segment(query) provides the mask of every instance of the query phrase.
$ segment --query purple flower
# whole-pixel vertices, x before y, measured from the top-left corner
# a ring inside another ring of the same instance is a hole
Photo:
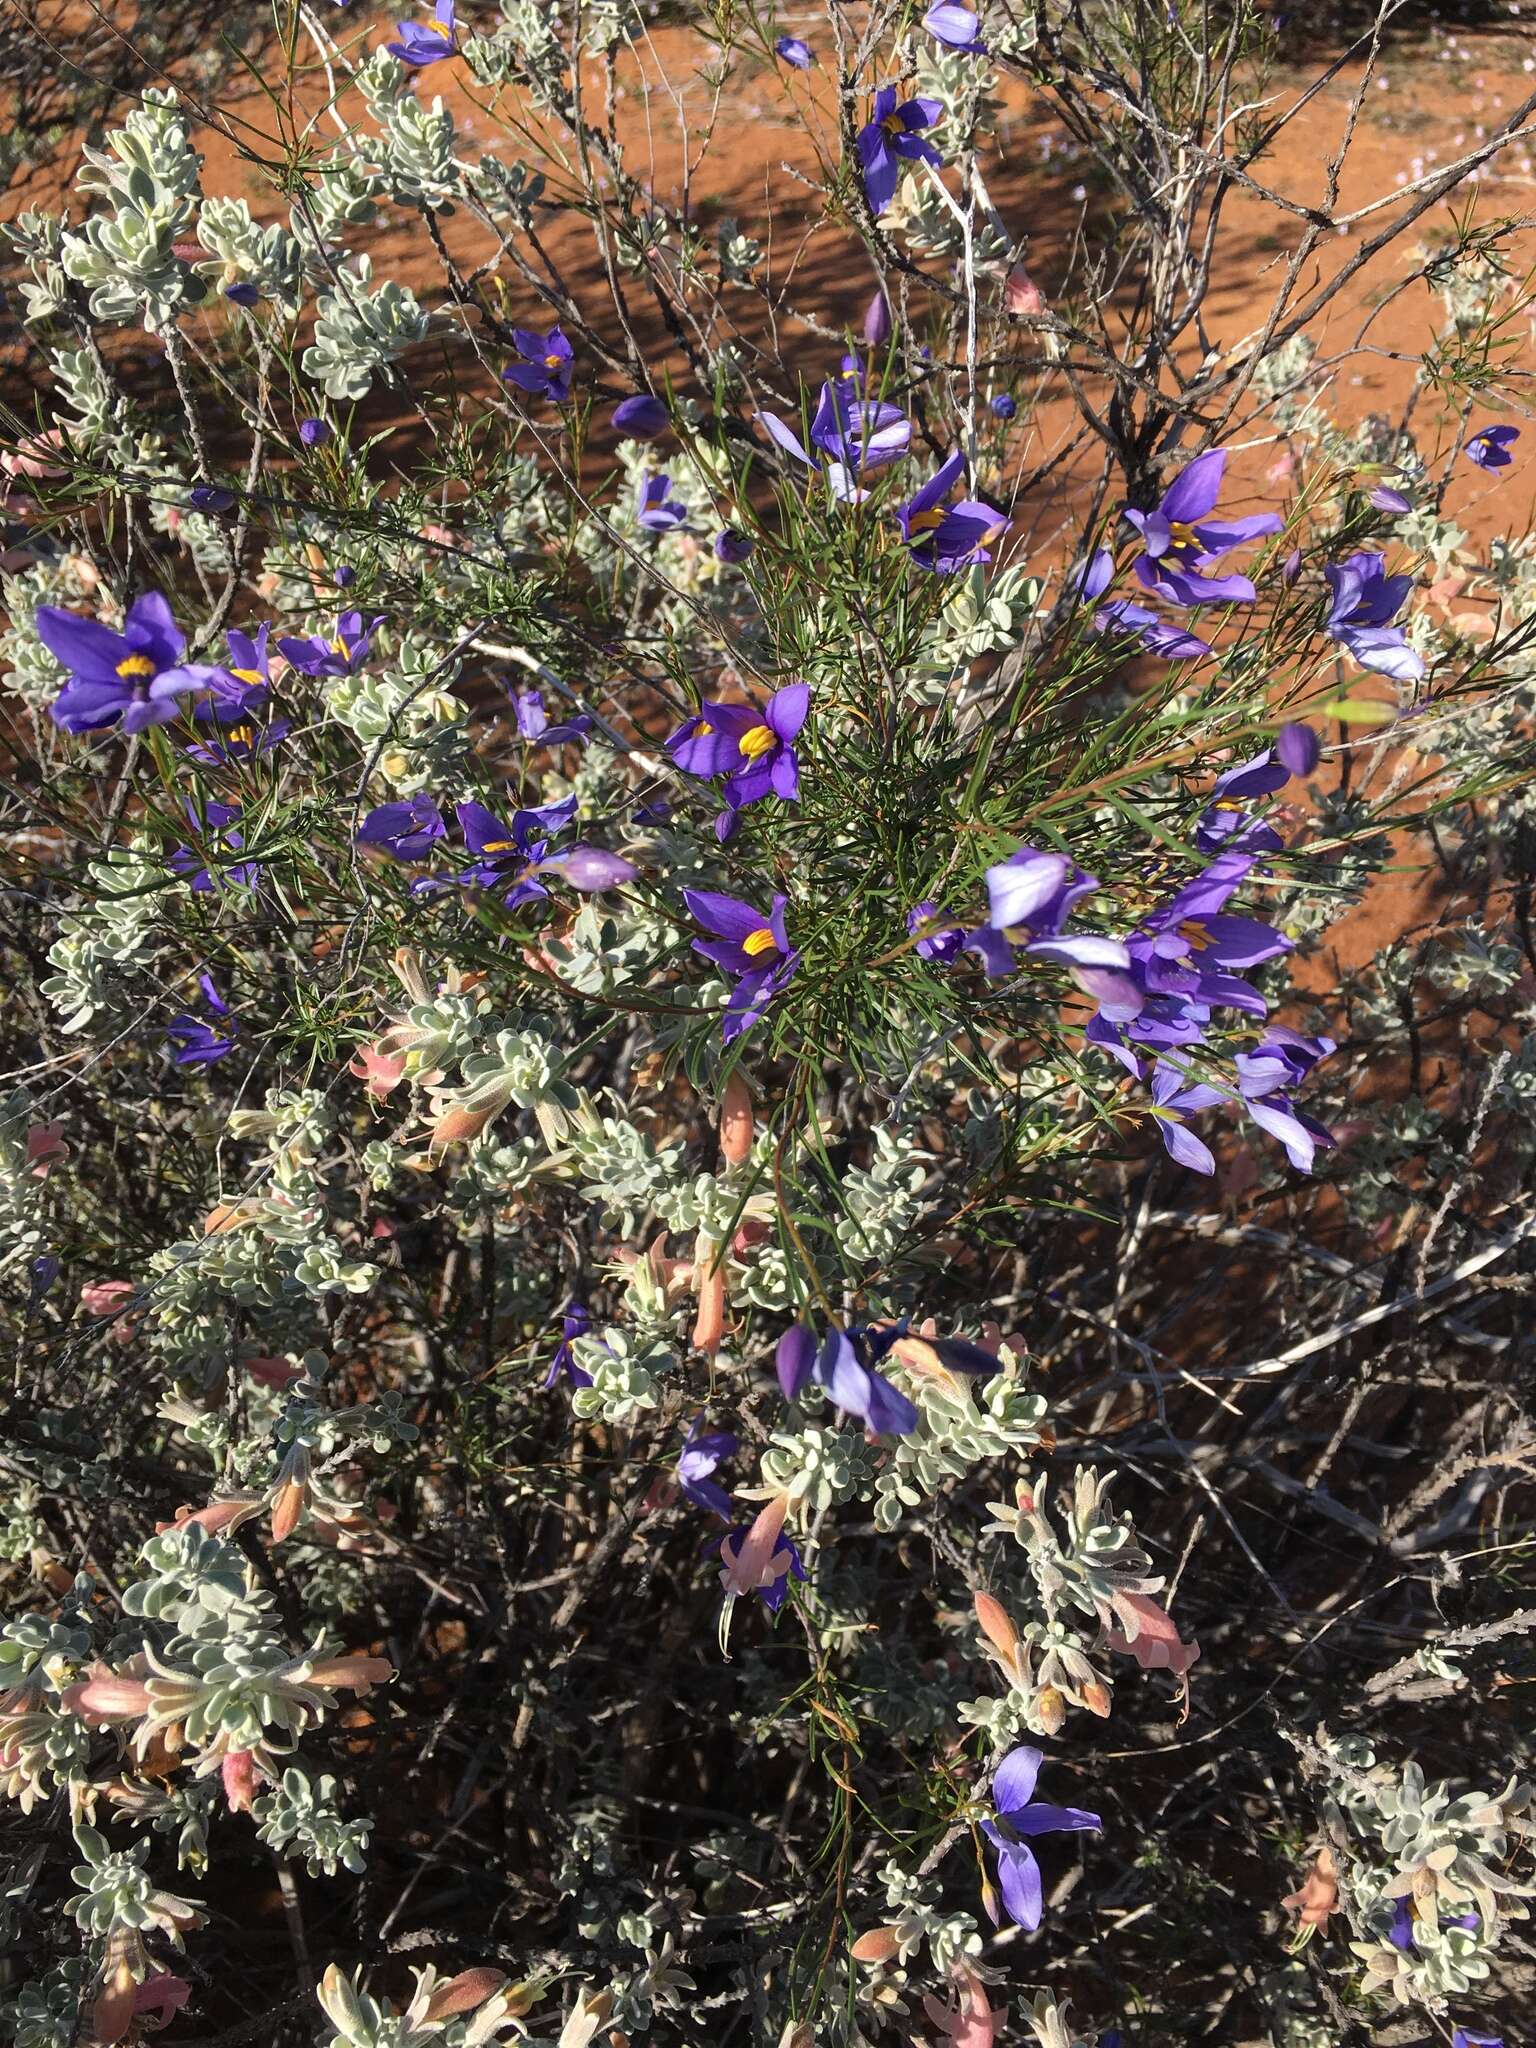
[[[1091,993],[1099,996],[1107,986],[1117,987],[1130,961],[1124,942],[1095,934],[1066,935],[1062,929],[1077,902],[1097,888],[1098,881],[1062,854],[1040,852],[1026,846],[986,871],[989,909],[988,923],[965,937],[965,948],[978,954],[989,976],[996,978],[1014,971],[1014,947],[1032,957],[1067,966]]]
[[[519,734],[524,740],[550,745],[585,737],[595,722],[588,714],[579,714],[555,724],[549,722],[540,691],[529,689],[514,694],[515,717]]]
[[[269,626],[263,623],[254,639],[236,628],[227,633],[228,661],[223,669],[215,671],[209,696],[195,707],[195,715],[201,720],[211,720],[221,723],[243,720],[264,707],[270,694],[271,683],[268,647]]]
[[[1114,600],[1095,614],[1094,629],[1100,633],[1126,632],[1133,635],[1149,653],[1173,661],[1198,659],[1214,652],[1209,644],[1187,630],[1165,621],[1152,611],[1129,600]]]
[[[1507,425],[1495,425],[1479,431],[1469,438],[1465,451],[1469,460],[1482,469],[1490,471],[1510,466],[1513,459],[1509,451],[1513,442],[1519,438],[1520,429]]]
[[[1302,1173],[1311,1171],[1317,1149],[1328,1149],[1335,1143],[1330,1132],[1294,1108],[1289,1093],[1310,1075],[1312,1068],[1336,1049],[1336,1042],[1326,1035],[1313,1039],[1281,1027],[1274,1027],[1252,1053],[1237,1054],[1235,1062],[1239,1089],[1248,1117],[1282,1143],[1293,1166]]]
[[[502,378],[530,395],[542,397],[559,404],[569,397],[573,360],[571,344],[557,325],[544,334],[519,328],[513,330],[513,343],[523,360],[502,371]]]
[[[991,559],[990,546],[1013,524],[1007,516],[984,502],[963,500],[946,507],[941,502],[964,471],[964,456],[956,449],[927,483],[897,510],[896,516],[916,567],[942,574]]]
[[[809,689],[803,682],[780,687],[763,710],[751,706],[708,702],[666,741],[678,767],[701,778],[726,772],[725,800],[733,812],[773,794],[790,803],[799,796],[799,763],[794,743],[808,715]]]
[[[71,673],[50,709],[55,722],[66,731],[77,734],[120,725],[125,734],[176,718],[181,695],[211,687],[219,671],[209,665],[184,663],[185,637],[175,625],[167,600],[157,592],[138,597],[127,611],[121,633],[72,612],[47,605],[37,608],[34,627],[45,646]]]
[[[876,93],[870,122],[857,134],[856,149],[863,171],[865,189],[872,214],[883,215],[894,196],[902,162],[920,160],[939,168],[943,160],[933,144],[923,139],[920,131],[935,125],[945,114],[942,102],[933,98],[917,97],[897,107],[895,86],[882,86]]]
[[[256,286],[248,281],[237,281],[224,287],[224,295],[228,301],[245,308],[252,308],[260,302],[260,294]]]
[[[683,502],[670,496],[673,481],[665,473],[646,477],[642,482],[638,494],[636,514],[638,524],[645,530],[659,534],[673,530],[683,525],[688,518],[688,508]]]
[[[1411,500],[1403,493],[1391,487],[1383,485],[1377,487],[1370,492],[1367,502],[1375,509],[1394,516],[1405,515],[1412,510]]]
[[[982,1823],[983,1830],[998,1852],[998,1875],[1003,1903],[1013,1920],[1028,1931],[1037,1928],[1043,1915],[1042,1876],[1028,1840],[1055,1831],[1097,1831],[1103,1826],[1098,1814],[1034,1801],[1033,1794],[1044,1753],[1026,1744],[1010,1751],[995,1771],[992,1787],[996,1818]]]
[[[990,402],[990,409],[995,417],[1004,422],[1012,421],[1017,415],[1017,403],[1011,394],[1004,392],[994,396]]]
[[[168,866],[186,880],[195,893],[210,893],[225,882],[240,887],[253,887],[259,881],[262,871],[261,863],[250,861],[218,866],[217,877],[211,871],[203,854],[186,845],[179,845],[168,855]],[[195,802],[187,801],[186,812],[193,829],[219,847],[238,853],[244,849],[243,834],[231,828],[240,814],[239,807],[210,800],[201,819]]]
[[[1474,2032],[1461,2028],[1456,2028],[1452,2034],[1451,2048],[1504,2048],[1502,2038],[1487,2034]]]
[[[856,1417],[873,1433],[903,1437],[916,1428],[919,1418],[915,1405],[872,1367],[870,1338],[885,1336],[883,1332],[829,1330],[819,1347],[805,1325],[795,1324],[782,1336],[777,1349],[776,1368],[785,1399],[797,1399],[808,1383],[819,1386],[839,1409]]]
[[[396,24],[398,40],[384,46],[400,63],[419,69],[454,54],[456,49],[455,30],[455,0],[438,0],[435,9],[435,27],[413,22]]]
[[[767,917],[746,901],[714,892],[685,890],[684,899],[691,914],[713,937],[693,940],[693,949],[725,970],[735,981],[725,1009],[722,1036],[726,1045],[757,1023],[769,1005],[789,982],[799,962],[799,952],[789,948],[784,917],[787,897],[776,894]]]
[[[1228,521],[1211,518],[1221,489],[1227,453],[1216,448],[1196,458],[1179,473],[1153,512],[1127,509],[1124,516],[1141,535],[1145,552],[1132,565],[1142,586],[1169,601],[1190,606],[1217,603],[1253,603],[1257,595],[1252,582],[1241,575],[1210,577],[1200,573],[1204,566],[1237,544],[1282,531],[1281,516],[1269,512]]]
[[[897,405],[853,398],[844,387],[830,380],[823,383],[809,433],[811,453],[787,423],[769,414],[758,415],[770,438],[793,459],[812,468],[821,468],[821,457],[827,458],[827,478],[835,496],[845,502],[857,502],[865,495],[860,487],[862,477],[907,455],[913,426]]]
[[[1405,574],[1387,575],[1382,554],[1362,549],[1342,563],[1325,565],[1324,574],[1333,597],[1324,623],[1327,634],[1346,647],[1360,665],[1400,681],[1415,681],[1425,673],[1423,659],[1408,645],[1401,629],[1392,624],[1412,588],[1412,578]]]
[[[220,995],[210,975],[205,972],[199,976],[199,985],[209,1012],[218,1022],[212,1025],[188,1013],[173,1017],[167,1027],[167,1037],[175,1049],[172,1057],[178,1066],[203,1067],[214,1064],[236,1048],[236,1025],[230,1020],[231,1012]]]
[[[374,635],[384,622],[384,615],[375,616],[365,628],[360,611],[352,610],[339,614],[333,636],[316,635],[305,638],[285,637],[279,639],[279,649],[294,668],[309,676],[336,677],[351,674],[367,658]]]
[[[1275,751],[1266,748],[1249,760],[1224,771],[1213,787],[1212,802],[1198,822],[1194,842],[1201,852],[1213,855],[1225,849],[1250,853],[1279,850],[1283,843],[1273,828],[1249,815],[1242,806],[1247,798],[1274,793],[1290,779],[1291,770],[1276,758]]]
[[[264,727],[243,723],[223,728],[218,739],[189,744],[185,750],[188,757],[209,766],[228,766],[265,755],[277,747],[291,730],[291,721],[276,718]]]
[[[333,431],[328,422],[320,418],[310,417],[301,421],[298,430],[300,440],[305,447],[312,448],[324,444],[331,436]]]
[[[986,54],[986,46],[979,37],[979,21],[976,13],[956,0],[936,0],[923,17],[923,25],[940,43],[953,50],[964,53]]]
[[[612,412],[611,423],[618,432],[629,438],[642,441],[654,439],[664,432],[669,423],[668,411],[663,401],[648,393],[640,393],[621,401]]]
[[[737,565],[749,559],[755,549],[755,539],[733,527],[726,527],[714,537],[712,547],[715,558],[726,565]]]
[[[691,1502],[729,1523],[732,1509],[731,1497],[712,1477],[719,1465],[737,1453],[739,1440],[729,1433],[702,1434],[703,1415],[701,1411],[693,1419],[676,1467],[679,1484],[683,1493]]]
[[[545,1390],[552,1388],[564,1373],[574,1389],[593,1385],[592,1377],[576,1361],[572,1346],[572,1339],[587,1333],[591,1327],[591,1316],[585,1305],[574,1299],[568,1302],[562,1320],[562,1335],[543,1384]]]
[[[965,932],[959,924],[946,924],[918,939],[915,950],[919,956],[944,964],[955,958],[965,944]],[[916,933],[925,926],[937,923],[941,916],[939,906],[931,900],[924,900],[907,912],[906,924],[909,935]]]
[[[355,835],[358,843],[377,847],[399,862],[410,862],[423,858],[435,843],[446,837],[446,826],[436,803],[426,794],[418,794],[412,798],[375,807],[364,818]]]
[[[1321,752],[1321,745],[1315,733],[1304,723],[1291,722],[1282,726],[1276,735],[1275,752],[1278,758],[1287,768],[1292,776],[1299,777],[1310,774],[1316,768]]]
[[[224,487],[203,483],[189,488],[187,501],[190,508],[203,513],[218,514],[229,510],[235,503],[234,493]]]
[[[892,324],[889,303],[883,290],[876,290],[866,308],[862,323],[863,340],[872,351],[883,347],[889,340],[892,330]]]
[[[811,66],[814,60],[812,51],[807,43],[796,37],[785,35],[778,38],[774,45],[775,53],[781,60],[794,68],[803,70]]]

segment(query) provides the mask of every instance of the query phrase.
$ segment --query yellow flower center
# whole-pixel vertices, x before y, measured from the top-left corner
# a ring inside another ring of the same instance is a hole
[[[749,759],[754,759],[771,750],[777,742],[777,734],[765,723],[750,728],[738,741],[739,751]]]
[[[564,358],[556,354],[550,353],[544,359],[544,366],[551,371],[557,371],[563,366]]]
[[[1170,543],[1173,548],[1182,549],[1198,546],[1194,525],[1190,522],[1170,521],[1169,525]]]
[[[254,730],[249,724],[241,724],[230,729],[228,737],[231,744],[249,744],[254,738]]]
[[[493,854],[518,850],[516,843],[512,839],[485,843],[480,850],[482,854]]]
[[[905,132],[905,125],[900,114],[894,111],[881,120],[880,126],[885,133],[893,138],[898,137]]]
[[[247,668],[230,668],[229,673],[238,680],[252,686],[262,686],[266,680],[258,669]]]
[[[765,926],[748,935],[743,942],[743,950],[750,958],[777,951],[777,942],[771,930]]]
[[[345,643],[339,636],[334,638],[331,643],[331,649],[343,658],[348,658],[348,651]]]
[[[945,515],[943,508],[935,507],[908,517],[907,525],[908,537],[933,531],[941,524]]]
[[[124,679],[153,676],[156,671],[153,659],[146,654],[136,653],[127,656],[117,664],[116,673]]]
[[[1206,925],[1198,920],[1184,920],[1177,927],[1178,935],[1184,938],[1192,950],[1205,950],[1215,942]]]
[[[705,737],[713,734],[714,728],[706,721],[700,720],[695,729],[694,737]]]

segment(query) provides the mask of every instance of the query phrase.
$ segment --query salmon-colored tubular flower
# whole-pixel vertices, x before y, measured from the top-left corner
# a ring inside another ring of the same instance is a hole
[[[1016,1628],[1002,1603],[984,1591],[974,1593],[974,1606],[977,1622],[989,1646],[988,1653],[1012,1683],[1024,1688],[1028,1687],[1028,1675],[1024,1663],[1023,1646]]]
[[[430,2024],[473,2010],[495,1995],[509,1981],[503,1972],[483,1967],[465,1971],[434,1988],[426,2001],[423,2017]]]
[[[406,1063],[405,1054],[393,1054],[388,1049],[389,1041],[387,1036],[360,1049],[350,1062],[347,1071],[363,1081],[370,1098],[376,1101],[385,1100],[405,1076]]]
[[[854,1960],[866,1963],[883,1963],[893,1960],[900,1952],[900,1938],[897,1929],[891,1926],[880,1926],[867,1931],[852,1944],[851,1953]]]
[[[1282,1899],[1282,1905],[1297,1911],[1299,1927],[1310,1930],[1324,1928],[1329,1917],[1338,1907],[1337,1865],[1332,1849],[1324,1844],[1298,1890]]]
[[[729,1596],[740,1597],[774,1584],[784,1577],[789,1567],[789,1554],[776,1551],[790,1504],[788,1493],[775,1496],[761,1510],[743,1537],[727,1536],[721,1543],[722,1570],[720,1582]]]
[[[1142,1594],[1116,1591],[1110,1594],[1111,1604],[1124,1626],[1122,1630],[1110,1630],[1108,1639],[1110,1647],[1119,1653],[1132,1655],[1143,1670],[1167,1669],[1183,1680],[1200,1654],[1198,1642],[1183,1643],[1171,1618],[1156,1601]]]
[[[1005,285],[1004,298],[1007,312],[1014,317],[1038,317],[1046,311],[1046,301],[1043,293],[1035,283],[1022,263],[1016,263],[1010,271]]]
[[[133,1283],[123,1280],[87,1283],[81,1290],[80,1302],[89,1314],[101,1316],[115,1315],[132,1300],[136,1290]]]
[[[307,1449],[300,1445],[294,1445],[285,1456],[272,1497],[270,1527],[273,1544],[283,1543],[294,1532],[302,1514],[308,1494],[310,1463]]]
[[[950,2008],[929,1994],[924,1995],[924,2008],[929,2018],[945,2037],[949,2048],[992,2048],[1006,2023],[1007,2009],[991,2009],[983,1982],[962,1964],[957,1971],[958,2005]]]
[[[740,1165],[750,1156],[754,1132],[754,1108],[750,1089],[739,1071],[734,1071],[728,1079],[722,1093],[719,1121],[719,1139],[722,1156],[729,1165]]]
[[[701,1238],[697,1247],[698,1305],[692,1336],[693,1346],[711,1358],[717,1353],[723,1340],[726,1287],[724,1260],[717,1248]]]
[[[223,1788],[231,1813],[251,1812],[257,1784],[257,1775],[253,1753],[246,1749],[227,1752],[221,1760],[220,1771]]]
[[[260,1512],[264,1502],[264,1495],[251,1493],[213,1502],[199,1509],[179,1508],[171,1521],[156,1523],[156,1534],[188,1524],[196,1524],[210,1534],[220,1534],[234,1529]]]
[[[132,2023],[138,1986],[135,1978],[133,1953],[119,1940],[120,1930],[116,1930],[109,1943],[101,1987],[92,2007],[91,2031],[96,2041],[108,2048],[125,2037]],[[134,1938],[133,1948],[140,1946]]]
[[[187,1981],[170,1972],[157,1972],[150,1975],[136,1988],[133,2006],[133,2017],[154,2032],[163,2027],[186,2005],[192,1988]]]
[[[151,1702],[147,1687],[142,1680],[114,1673],[105,1665],[96,1665],[88,1678],[67,1687],[60,1698],[64,1711],[84,1720],[102,1723],[136,1721],[149,1711]]]
[[[298,1683],[329,1690],[351,1689],[361,1696],[366,1695],[374,1685],[388,1682],[395,1677],[394,1668],[386,1659],[363,1655],[344,1655],[304,1663],[304,1675]]]
[[[302,1369],[283,1357],[262,1355],[248,1358],[242,1361],[244,1369],[258,1384],[280,1392],[302,1375]]]
[[[45,1180],[53,1166],[68,1156],[69,1148],[62,1137],[62,1122],[55,1121],[30,1127],[26,1134],[26,1157],[32,1176]]]

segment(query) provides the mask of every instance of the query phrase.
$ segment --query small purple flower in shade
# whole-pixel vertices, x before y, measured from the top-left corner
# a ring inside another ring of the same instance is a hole
[[[1192,660],[1208,656],[1214,651],[1209,644],[1187,630],[1169,623],[1147,608],[1126,600],[1115,600],[1100,609],[1094,619],[1094,629],[1101,634],[1129,633],[1139,641],[1147,653],[1172,661]]]
[[[573,1338],[587,1334],[591,1327],[591,1316],[585,1305],[573,1299],[569,1301],[563,1314],[561,1340],[555,1352],[543,1384],[545,1390],[552,1389],[562,1375],[566,1376],[574,1390],[594,1384],[592,1378],[576,1361],[572,1345]]]
[[[195,893],[209,893],[225,884],[241,887],[254,887],[261,877],[262,868],[259,862],[245,861],[210,869],[205,854],[181,844],[168,855],[168,866],[187,881]],[[209,800],[200,819],[196,804],[190,801],[186,805],[187,816],[194,830],[216,847],[238,853],[244,849],[243,835],[232,827],[239,814],[239,807]]]
[[[889,302],[883,290],[876,290],[866,308],[862,323],[863,340],[872,351],[883,347],[889,340],[892,330],[892,323]]]
[[[419,794],[414,797],[373,808],[363,820],[356,834],[357,843],[375,847],[401,862],[413,862],[424,857],[433,845],[446,837],[446,825],[436,804],[428,795]]]
[[[1248,1116],[1283,1145],[1292,1164],[1300,1172],[1310,1172],[1318,1149],[1330,1148],[1335,1140],[1323,1126],[1295,1109],[1288,1093],[1307,1079],[1313,1067],[1336,1050],[1336,1041],[1324,1035],[1314,1039],[1276,1026],[1252,1053],[1238,1054],[1235,1063],[1240,1094]]]
[[[856,147],[862,169],[866,194],[871,211],[877,216],[885,212],[894,196],[902,162],[920,160],[941,168],[943,160],[935,146],[923,138],[921,131],[934,126],[945,114],[942,102],[934,98],[916,97],[897,107],[897,88],[883,85],[876,93],[870,122],[857,134]]]
[[[671,478],[663,473],[643,478],[638,494],[636,512],[637,523],[647,531],[663,534],[684,525],[688,516],[688,508],[682,501],[669,495],[673,487]]]
[[[564,402],[569,395],[573,363],[573,349],[558,325],[544,334],[519,328],[513,330],[513,343],[523,360],[508,367],[501,373],[503,379],[531,396],[541,397],[556,403]]]
[[[919,932],[926,926],[937,926],[918,940],[914,949],[919,956],[940,963],[947,963],[958,955],[965,942],[964,929],[956,924],[941,924],[939,906],[931,900],[923,900],[906,913],[906,925],[909,935]]]
[[[584,737],[592,728],[594,721],[588,714],[580,714],[552,725],[548,719],[541,693],[529,688],[514,695],[514,705],[518,734],[526,741],[552,745]]]
[[[936,0],[923,17],[923,26],[942,44],[952,50],[963,53],[986,54],[986,46],[979,37],[979,21],[976,13],[956,0]]]
[[[217,1022],[210,1024],[188,1013],[183,1013],[171,1019],[166,1035],[174,1049],[173,1058],[178,1066],[198,1067],[212,1065],[235,1050],[237,1027],[231,1019],[231,1013],[209,974],[205,972],[199,976],[199,985],[209,1012]]]
[[[1004,422],[1012,421],[1017,415],[1017,403],[1011,394],[1004,392],[994,396],[990,402],[990,410],[996,418]]]
[[[455,0],[438,0],[434,11],[435,27],[413,22],[396,24],[398,40],[389,43],[384,47],[401,63],[414,68],[424,67],[454,54],[456,50],[455,29]]]
[[[1099,1816],[1088,1811],[1036,1802],[1033,1796],[1044,1753],[1026,1744],[1012,1749],[995,1770],[992,1787],[996,1819],[982,1823],[983,1831],[997,1850],[999,1883],[1003,1903],[1013,1920],[1028,1931],[1037,1928],[1043,1915],[1043,1894],[1040,1870],[1029,1844],[1030,1839],[1059,1831],[1097,1831],[1103,1826]]]
[[[1412,511],[1411,500],[1403,493],[1391,487],[1383,485],[1377,487],[1370,492],[1368,502],[1372,508],[1392,516],[1402,516]]]
[[[367,658],[374,635],[384,622],[384,615],[377,615],[365,628],[361,612],[353,610],[341,613],[332,636],[317,635],[301,638],[292,636],[279,638],[279,648],[291,666],[309,676],[336,677],[351,674]]]
[[[29,1289],[27,1307],[28,1313],[41,1302],[53,1285],[62,1269],[62,1261],[57,1255],[43,1254],[33,1259],[29,1265]]]
[[[843,502],[858,502],[864,495],[859,482],[867,474],[905,457],[910,445],[913,425],[897,406],[883,401],[867,401],[852,397],[845,386],[829,380],[822,384],[817,408],[809,429],[810,451],[787,423],[768,413],[758,415],[765,430],[778,447],[797,462],[820,469],[823,456],[827,461],[827,478],[835,496]],[[856,358],[852,358],[857,376],[862,374]]]
[[[775,54],[785,63],[796,69],[802,70],[810,67],[815,60],[808,44],[799,38],[785,35],[778,38],[774,45]]]
[[[735,981],[724,1012],[722,1036],[726,1045],[754,1026],[794,974],[800,954],[789,947],[784,916],[787,898],[776,894],[767,917],[746,901],[714,892],[684,890],[684,898],[691,915],[712,937],[692,940],[693,949],[723,969]]]
[[[984,502],[964,500],[945,507],[942,501],[964,471],[964,456],[957,449],[926,484],[897,509],[896,516],[915,566],[933,573],[946,574],[970,565],[991,560],[990,547],[1013,523],[1005,514]]]
[[[277,718],[264,726],[242,723],[222,728],[219,739],[190,744],[184,749],[189,758],[209,766],[228,766],[264,756],[272,751],[284,740],[291,729],[291,721]]]
[[[333,431],[329,423],[323,419],[312,417],[301,420],[298,429],[299,438],[306,449],[322,445],[330,439]]]
[[[1169,601],[1184,605],[1255,602],[1256,594],[1252,581],[1238,574],[1210,577],[1200,573],[1204,566],[1240,543],[1280,532],[1284,523],[1278,514],[1265,513],[1232,520],[1213,519],[1226,465],[1226,452],[1215,448],[1196,458],[1181,471],[1152,512],[1129,508],[1123,515],[1141,536],[1145,552],[1134,562],[1134,571],[1144,587]]]
[[[755,539],[733,527],[727,527],[713,537],[712,549],[716,559],[726,565],[737,565],[749,559],[755,549]]]
[[[252,308],[260,302],[260,294],[256,286],[248,281],[237,281],[224,287],[224,295],[227,300],[244,308]]]
[[[798,1323],[785,1332],[776,1350],[776,1370],[785,1399],[796,1400],[810,1383],[819,1387],[838,1408],[856,1417],[874,1434],[905,1436],[915,1429],[920,1416],[912,1402],[872,1367],[870,1332],[831,1329],[818,1347],[812,1332]]]
[[[1284,785],[1292,772],[1267,748],[1249,760],[1224,771],[1214,784],[1210,806],[1202,815],[1196,827],[1195,844],[1200,851],[1213,856],[1225,849],[1250,853],[1279,851],[1283,843],[1277,833],[1262,821],[1251,817],[1243,807],[1245,799],[1273,793]]]
[[[196,484],[189,489],[187,501],[190,508],[199,512],[210,514],[219,514],[230,510],[235,502],[235,494],[226,488],[209,484]]]
[[[1451,2048],[1504,2048],[1502,2037],[1472,2031],[1458,2027],[1453,2031]]]
[[[215,672],[210,694],[195,706],[195,715],[199,720],[226,723],[245,720],[266,705],[271,687],[268,646],[269,626],[264,623],[254,638],[235,628],[227,633],[228,660],[223,669]]]
[[[703,1412],[695,1415],[677,1462],[677,1477],[682,1492],[691,1502],[729,1523],[732,1510],[731,1497],[712,1476],[722,1462],[735,1455],[739,1448],[739,1440],[730,1433],[706,1433],[702,1432]]]
[[[168,722],[178,716],[180,697],[212,686],[219,672],[209,665],[184,663],[185,637],[175,625],[167,600],[157,592],[138,597],[128,609],[121,633],[67,610],[43,605],[35,613],[35,628],[44,645],[69,671],[69,678],[49,709],[54,720],[64,730],[77,734],[120,725],[124,733],[137,733],[152,724]]]
[[[1100,2034],[1097,2048],[1123,2048],[1123,2036],[1119,2029],[1112,2029]]]
[[[1342,563],[1325,565],[1324,574],[1331,591],[1331,603],[1323,626],[1328,635],[1345,647],[1360,665],[1400,681],[1415,681],[1425,674],[1423,659],[1407,644],[1403,631],[1392,623],[1412,589],[1412,578],[1406,574],[1386,575],[1385,558],[1375,551],[1358,551]]]
[[[667,428],[670,417],[666,406],[660,399],[649,393],[640,393],[623,400],[615,407],[611,417],[612,427],[624,436],[641,442],[658,438]]]
[[[1310,774],[1317,766],[1321,753],[1321,745],[1316,734],[1306,724],[1291,722],[1281,726],[1275,738],[1275,753],[1293,777],[1300,777]]]
[[[349,588],[357,579],[357,571],[348,564],[336,564],[331,572],[332,581],[339,590]]]
[[[1490,471],[1510,466],[1513,459],[1510,450],[1512,443],[1519,438],[1520,429],[1507,425],[1495,425],[1473,434],[1467,442],[1465,451],[1469,460],[1482,469]]]

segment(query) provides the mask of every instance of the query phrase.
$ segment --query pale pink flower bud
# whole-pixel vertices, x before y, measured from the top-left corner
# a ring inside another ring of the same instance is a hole
[[[119,1313],[133,1297],[135,1292],[134,1284],[121,1280],[89,1283],[81,1288],[80,1303],[91,1315],[108,1316]]]
[[[754,1127],[754,1108],[750,1088],[738,1069],[731,1074],[722,1093],[719,1118],[720,1153],[729,1165],[740,1165],[751,1155]]]
[[[1046,312],[1046,300],[1022,263],[1016,263],[1011,270],[1006,281],[1004,296],[1006,311],[1013,317],[1038,317]]]
[[[236,1750],[226,1754],[221,1761],[221,1780],[230,1811],[235,1813],[251,1811],[257,1784],[254,1756],[250,1750]]]
[[[428,1999],[424,2016],[428,2022],[436,2022],[452,2016],[474,2010],[495,1995],[508,1981],[504,1973],[484,1966],[464,1971],[436,1988]]]
[[[698,1306],[692,1336],[693,1347],[712,1357],[718,1351],[723,1340],[726,1293],[724,1261],[710,1263],[714,1248],[706,1247],[700,1263],[698,1286]]]

